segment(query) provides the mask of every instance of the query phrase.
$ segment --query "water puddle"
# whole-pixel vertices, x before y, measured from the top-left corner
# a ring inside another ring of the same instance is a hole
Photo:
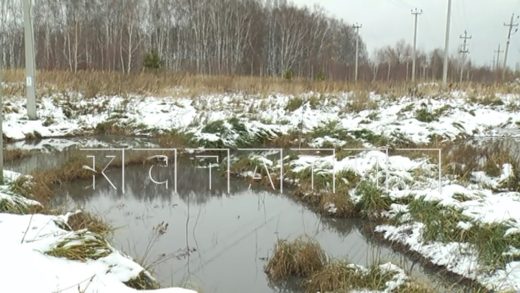
[[[228,184],[225,177],[215,169],[210,173],[208,168],[198,168],[186,158],[180,161],[177,173],[177,194],[170,179],[168,189],[163,185],[157,185],[149,179],[150,166],[134,165],[124,169],[124,194],[120,184],[123,180],[122,169],[110,169],[105,173],[119,190],[114,189],[107,180],[98,177],[94,191],[91,180],[83,180],[65,184],[57,191],[59,195],[53,204],[71,209],[79,207],[100,216],[115,228],[112,244],[150,268],[163,286],[188,286],[206,292],[292,292],[291,289],[276,288],[270,285],[264,272],[264,267],[278,239],[294,238],[306,234],[316,239],[329,256],[348,260],[352,263],[368,266],[375,263],[391,261],[407,270],[416,278],[441,291],[452,292],[455,288],[449,286],[449,282],[433,270],[424,268],[405,255],[396,252],[364,235],[361,221],[323,218],[289,196],[261,188],[250,188],[244,180],[234,179],[230,180],[231,192],[227,193]],[[65,161],[73,151],[65,149],[56,153],[39,154],[14,163],[8,167],[20,172],[29,172],[33,169],[58,165]],[[174,168],[153,168],[152,174],[156,181],[174,178]]]

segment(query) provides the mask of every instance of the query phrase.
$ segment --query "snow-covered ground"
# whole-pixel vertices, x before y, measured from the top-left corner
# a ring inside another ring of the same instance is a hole
[[[155,292],[188,293],[193,291],[177,288],[170,288],[138,291],[127,286],[123,283],[137,277],[141,273],[146,273],[143,268],[128,257],[106,243],[102,257],[81,261],[52,256],[48,254],[61,245],[65,247],[72,247],[91,240],[105,241],[89,231],[70,231],[67,227],[67,219],[71,214],[57,216],[37,214],[21,214],[0,213],[0,233],[1,237],[0,252],[0,274],[1,278],[0,287],[0,292]],[[6,201],[21,208],[29,206],[39,205],[39,203],[22,197],[12,192],[9,185],[21,175],[4,170],[5,184],[0,186],[0,202]]]
[[[347,157],[339,161],[331,156],[301,156],[292,162],[292,170],[296,173],[308,170],[313,166],[315,174],[331,173],[334,168],[337,173],[348,170],[373,182],[382,181],[380,187],[393,203],[388,211],[382,213],[388,219],[397,221],[399,224],[385,224],[377,226],[375,231],[381,233],[385,239],[405,245],[409,249],[420,254],[434,264],[445,267],[452,272],[477,281],[489,289],[499,291],[520,291],[520,261],[510,261],[502,268],[490,268],[481,262],[478,257],[479,252],[475,246],[465,242],[426,241],[423,237],[425,225],[410,215],[407,204],[398,204],[401,199],[409,197],[413,200],[422,200],[437,204],[446,209],[453,208],[465,218],[456,223],[460,231],[468,231],[471,227],[489,224],[502,225],[506,228],[503,238],[520,235],[520,193],[505,190],[497,191],[489,187],[498,186],[512,175],[510,165],[505,165],[500,176],[492,178],[480,171],[474,172],[474,180],[472,184],[465,184],[445,178],[442,179],[440,193],[437,175],[437,166],[424,159],[411,159],[400,156],[388,156],[382,151],[366,151],[354,157]],[[519,257],[520,247],[511,247],[504,252]],[[355,189],[348,192],[354,202],[359,202],[361,199]],[[440,220],[436,225],[443,225]],[[465,200],[459,199],[462,194]]]
[[[240,94],[214,95],[193,98],[119,97],[100,97],[86,100],[77,95],[43,97],[38,107],[39,121],[25,120],[24,100],[20,98],[7,98],[3,135],[14,140],[22,140],[28,137],[49,137],[72,136],[92,133],[106,123],[122,128],[129,134],[152,134],[175,131],[188,135],[201,146],[216,145],[233,147],[245,142],[252,144],[259,138],[271,138],[302,132],[308,146],[317,147],[351,147],[352,142],[368,147],[405,144],[424,145],[435,139],[446,141],[476,137],[483,137],[507,134],[510,138],[520,134],[520,95],[508,94],[475,98],[464,92],[453,92],[437,97],[405,97],[397,99],[371,94],[366,102],[369,109],[356,111],[359,102],[352,93],[325,95],[311,93],[298,97],[284,95],[250,96]],[[472,171],[471,182],[461,182],[452,176],[442,176],[439,186],[437,165],[425,157],[412,159],[401,155],[389,155],[383,150],[364,151],[341,159],[330,156],[317,156],[300,154],[287,163],[293,174],[310,169],[323,173],[339,172],[348,170],[365,179],[375,181],[392,202],[390,209],[382,214],[389,222],[376,228],[387,240],[397,242],[422,255],[431,262],[467,278],[475,280],[490,289],[520,291],[520,261],[510,260],[501,267],[489,268],[479,260],[477,248],[472,243],[425,240],[425,224],[412,216],[404,199],[434,203],[445,209],[454,209],[465,218],[455,225],[461,231],[488,224],[495,224],[507,228],[503,237],[516,237],[520,232],[520,193],[502,188],[504,182],[516,173],[511,164],[504,164],[498,177],[491,176],[480,170]],[[27,223],[28,216],[8,216],[4,221]],[[520,248],[511,246],[504,251],[518,259]],[[354,186],[348,193],[354,203],[360,202]],[[18,243],[21,231],[13,231],[18,236],[12,243]],[[52,233],[60,236],[59,226]],[[34,222],[40,225],[49,218]],[[276,168],[277,163],[273,162],[269,167]]]
[[[176,130],[191,133],[202,140],[210,140],[221,139],[231,144],[234,132],[217,134],[203,130],[203,126],[219,120],[224,121],[224,128],[233,128],[228,119],[235,118],[251,133],[287,134],[291,131],[311,132],[316,127],[334,123],[338,129],[345,129],[351,133],[357,131],[369,131],[386,137],[392,140],[403,139],[418,143],[427,143],[434,134],[447,139],[453,139],[460,136],[479,135],[489,135],[499,131],[514,131],[518,129],[520,102],[515,95],[503,95],[496,98],[499,105],[483,105],[479,103],[470,102],[464,93],[454,92],[450,96],[419,98],[404,97],[400,99],[391,100],[372,93],[369,98],[371,103],[375,103],[376,107],[358,112],[348,110],[356,103],[351,93],[331,95],[307,94],[300,97],[281,95],[258,96],[237,94],[225,95],[211,95],[193,98],[166,98],[135,96],[131,97],[107,96],[88,99],[82,99],[81,95],[70,94],[68,97],[61,94],[42,98],[38,105],[39,120],[33,121],[27,120],[24,106],[25,100],[20,97],[7,97],[5,103],[4,136],[14,140],[21,140],[27,137],[52,137],[80,135],[93,130],[101,123],[113,123],[133,134],[145,134]],[[321,137],[321,141],[328,140]]]

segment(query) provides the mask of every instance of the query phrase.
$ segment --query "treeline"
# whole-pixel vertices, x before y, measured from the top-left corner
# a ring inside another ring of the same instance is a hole
[[[356,36],[351,24],[328,16],[317,6],[311,9],[298,7],[284,0],[34,0],[33,12],[37,66],[41,69],[55,69],[72,71],[85,70],[117,71],[126,73],[139,72],[148,67],[195,74],[274,76],[287,78],[302,77],[312,79],[353,80]],[[367,81],[402,81],[411,79],[411,46],[402,41],[375,51],[369,60],[364,43],[361,39],[359,79]],[[19,68],[24,66],[24,36],[21,0],[0,0],[0,66],[7,68]],[[431,52],[418,52],[416,74],[418,80],[438,80],[442,78],[443,51],[438,49]],[[499,70],[487,67],[475,67],[469,61],[463,80],[484,81],[496,81]],[[454,56],[450,60],[450,81],[459,81],[460,59]]]
[[[300,8],[282,1],[248,0],[36,0],[33,10],[37,66],[44,69],[89,70],[121,71],[127,73],[143,70],[143,60],[151,54],[157,54],[163,68],[168,70],[204,74],[294,76],[310,78],[324,78],[328,76],[339,79],[350,78],[355,50],[355,34],[351,26],[342,21],[328,17],[320,8]],[[23,67],[24,59],[23,16],[20,0],[3,0],[0,15],[0,39],[1,61],[6,68]],[[366,60],[365,46],[361,40],[361,60]]]
[[[399,40],[394,46],[386,46],[376,50],[373,54],[371,62],[365,64],[364,79],[382,81],[403,81],[411,79],[412,71],[412,46],[403,40]],[[475,65],[469,60],[463,61],[461,55],[451,55],[448,60],[448,80],[452,82],[459,82],[461,79],[461,68],[463,68],[462,75],[462,82],[470,81],[488,83],[502,80],[502,67],[496,64],[492,67]],[[416,79],[422,81],[435,81],[442,80],[443,74],[444,54],[444,50],[440,49],[435,49],[428,52],[418,50],[416,53]],[[513,73],[510,69],[506,69],[506,80],[520,76],[518,71]]]

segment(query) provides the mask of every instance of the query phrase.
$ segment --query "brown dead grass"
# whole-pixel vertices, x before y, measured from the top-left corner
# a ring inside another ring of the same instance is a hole
[[[167,148],[178,148],[192,146],[192,145],[190,141],[190,137],[185,134],[183,134],[176,132],[172,131],[167,133],[160,134],[156,136],[157,142],[160,147]]]
[[[423,86],[418,90],[413,89],[407,82],[364,82],[354,83],[342,81],[322,81],[299,78],[288,80],[277,77],[207,75],[196,75],[164,71],[158,73],[144,72],[127,75],[117,72],[95,71],[80,71],[76,73],[65,71],[55,70],[51,71],[39,71],[37,77],[39,93],[43,95],[58,91],[74,90],[83,93],[86,99],[100,95],[151,94],[158,96],[196,96],[211,93],[221,93],[240,92],[248,94],[265,94],[278,93],[298,95],[312,91],[319,93],[352,92],[360,93],[361,101],[368,95],[368,91],[386,94],[390,97],[399,97],[413,93],[417,96],[422,96],[444,91],[440,86],[436,85]],[[9,85],[6,89],[6,95],[21,95],[23,90],[24,70],[6,70],[4,76]],[[506,93],[508,87],[502,86]]]
[[[82,167],[92,165],[84,158],[78,156],[74,156],[62,166],[48,170],[37,171],[32,174],[33,178],[33,183],[31,187],[30,193],[33,198],[44,204],[46,204],[53,195],[53,187],[73,180],[91,178],[92,172]]]
[[[344,218],[348,218],[357,215],[357,211],[355,206],[348,194],[338,193],[323,193],[320,197],[320,208],[322,213],[328,214],[335,217]],[[335,207],[335,212],[331,213],[330,209],[331,204]]]
[[[310,91],[321,92],[329,92],[350,91],[362,86],[343,82],[296,79],[289,81],[281,78],[269,77],[241,76],[222,76],[194,75],[170,72],[150,73],[145,72],[128,75],[116,72],[90,71],[80,71],[74,74],[66,71],[39,71],[37,80],[43,94],[49,91],[64,90],[72,89],[81,92],[88,98],[104,94],[152,94],[162,96],[195,96],[210,93],[242,92],[251,94],[266,93],[276,93],[299,94]],[[24,72],[20,70],[7,70],[4,75],[7,82],[16,82],[7,88],[6,93],[10,95],[23,93],[23,85],[19,84],[23,80]]]
[[[347,292],[353,289],[376,290],[384,290],[386,286],[386,282],[390,281],[395,273],[386,271],[384,271],[377,266],[372,266],[366,273],[349,265],[343,261],[334,261],[325,266],[323,269],[317,272],[310,277],[305,284],[306,292]]]
[[[109,235],[112,231],[112,230],[108,224],[104,222],[101,218],[97,216],[84,211],[80,211],[68,217],[67,223],[71,228],[72,230],[77,231],[84,229],[86,229],[90,231],[100,235],[105,236]]]
[[[31,174],[33,183],[29,185],[29,188],[25,188],[23,194],[28,197],[33,198],[45,205],[54,194],[53,190],[55,187],[74,180],[89,179],[94,175],[98,176],[101,169],[109,162],[100,163],[96,162],[96,174],[85,167],[92,167],[92,161],[78,153],[73,153],[68,161],[62,165],[52,169],[35,171]],[[159,153],[152,151],[145,151],[141,152],[132,152],[125,155],[124,166],[145,164],[151,160],[151,157],[158,155]],[[109,168],[119,168],[124,164],[119,155],[109,166]],[[17,186],[24,186],[21,181]],[[166,155],[174,156],[173,152]]]
[[[519,171],[520,165],[520,158],[511,151],[507,141],[490,141],[478,146],[473,144],[465,143],[450,143],[445,145],[443,149],[443,168],[446,173],[455,175],[460,179],[466,181],[470,179],[472,171],[484,171],[488,176],[498,177],[501,173],[502,164],[508,163],[512,164],[515,172]]]
[[[292,277],[307,277],[322,269],[327,260],[325,253],[316,241],[306,237],[300,237],[292,241],[284,240],[280,240],[276,243],[273,256],[269,260],[265,268],[265,270],[271,282],[281,282],[286,281]]]
[[[19,160],[30,156],[30,151],[18,149],[6,149],[3,154],[4,160],[5,162]]]

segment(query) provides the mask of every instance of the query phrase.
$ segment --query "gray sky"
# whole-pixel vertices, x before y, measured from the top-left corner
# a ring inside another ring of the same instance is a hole
[[[423,14],[419,16],[418,25],[418,48],[425,50],[436,48],[444,48],[444,42],[447,7],[448,0],[292,0],[294,4],[312,6],[319,4],[331,16],[343,19],[349,23],[359,22],[363,25],[360,32],[371,55],[375,49],[387,45],[394,45],[399,39],[404,39],[411,44],[413,40],[413,17],[410,9],[418,8],[423,10]],[[508,29],[503,24],[509,21],[514,11],[515,15],[520,15],[520,0],[452,0],[452,19],[450,37],[450,53],[456,53],[462,41],[458,38],[466,30],[474,37],[469,41],[470,59],[477,64],[492,64],[494,51],[500,42],[502,51],[505,47]],[[511,37],[511,45],[509,50],[508,65],[514,68],[520,60],[520,30]],[[501,60],[503,61],[504,53],[501,53]]]

